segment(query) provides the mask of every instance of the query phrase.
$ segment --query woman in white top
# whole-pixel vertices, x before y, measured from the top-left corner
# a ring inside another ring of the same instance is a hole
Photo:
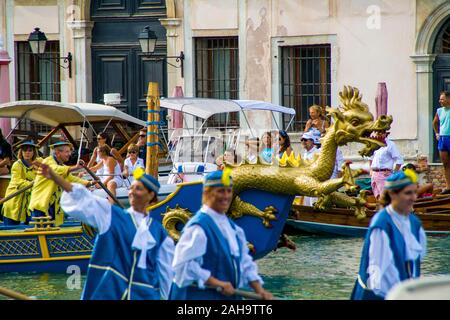
[[[122,173],[119,162],[113,158],[110,154],[111,149],[106,145],[98,147],[98,151],[100,162],[95,166],[90,169],[96,171],[99,177],[102,182],[115,197],[116,195],[116,189],[122,187],[123,185]],[[114,201],[113,199],[109,199],[112,204]]]
[[[102,132],[97,135],[97,141],[98,145],[94,150],[90,160],[88,164],[89,169],[90,168],[100,163],[101,161],[100,156],[98,151],[99,147],[101,147],[105,145],[108,146],[109,140],[108,142],[109,138],[108,135],[104,132]],[[119,162],[120,166],[123,166],[123,159],[120,154],[115,148],[111,148],[110,151],[110,155],[116,159]]]
[[[139,148],[136,144],[132,144],[128,147],[127,151],[128,155],[124,162],[124,166],[123,175],[130,185],[134,180],[133,175],[134,171],[138,168],[142,168],[145,169],[145,165],[143,159],[139,158],[138,159]]]

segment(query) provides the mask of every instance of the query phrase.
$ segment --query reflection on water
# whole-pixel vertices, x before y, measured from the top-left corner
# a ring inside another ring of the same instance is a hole
[[[293,238],[297,245],[297,251],[293,252],[286,249],[280,249],[258,262],[260,272],[265,282],[265,286],[276,295],[288,299],[348,299],[352,289],[359,266],[359,260],[362,248],[363,238],[345,238],[314,236],[298,236]],[[12,289],[40,299],[79,299],[81,292],[81,288],[68,289],[67,281],[72,288],[74,284],[70,279],[70,274],[0,274],[0,286]],[[450,237],[428,237],[428,254],[422,266],[424,275],[450,274]],[[83,285],[85,277],[81,276]]]

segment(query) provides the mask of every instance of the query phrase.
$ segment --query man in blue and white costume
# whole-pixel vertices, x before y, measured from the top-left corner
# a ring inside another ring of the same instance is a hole
[[[248,285],[264,299],[272,299],[272,294],[262,288],[263,282],[257,271],[257,267],[251,256],[250,256],[244,231],[225,215],[232,201],[232,180],[230,176],[230,170],[226,167],[224,171],[216,171],[209,174],[204,178],[203,199],[203,206],[185,226],[179,241],[176,246],[173,264],[175,275],[169,299],[178,300],[235,300],[240,298],[234,294],[236,288],[241,288]]]
[[[135,171],[135,179],[129,191],[129,200],[131,207],[125,210],[115,205],[111,205],[107,200],[93,195],[81,185],[67,182],[54,173],[48,165],[39,164],[42,173],[45,177],[54,181],[64,190],[61,199],[61,206],[66,213],[79,220],[97,229],[98,233],[90,262],[85,286],[82,295],[83,300],[152,300],[167,299],[173,277],[172,264],[174,244],[160,223],[151,219],[146,209],[151,203],[155,202],[160,185],[156,179],[140,170]]]
[[[393,174],[387,178],[382,199],[383,208],[373,217],[369,227],[363,249],[359,273],[351,298],[355,300],[379,300],[384,299],[389,291],[396,285],[402,281],[420,276],[420,265],[426,253],[426,236],[419,219],[413,212],[413,205],[417,197],[417,177],[414,171],[408,169]]]

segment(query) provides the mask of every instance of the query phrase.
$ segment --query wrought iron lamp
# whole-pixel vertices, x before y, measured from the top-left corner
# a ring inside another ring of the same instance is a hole
[[[33,54],[37,55],[38,59],[51,61],[56,64],[60,67],[68,70],[69,74],[69,78],[72,78],[72,61],[73,57],[70,51],[66,57],[53,58],[51,57],[41,57],[45,53],[46,41],[47,43],[47,38],[44,32],[40,31],[40,28],[36,27],[32,33],[30,33],[28,40]],[[63,60],[63,63],[68,65],[66,66],[52,60]]]
[[[140,33],[138,37],[142,52],[146,55],[152,55],[155,50],[157,41],[157,37],[155,32],[151,30],[149,26],[146,26]],[[165,56],[161,58],[155,58],[156,61],[162,60],[166,60],[168,64],[176,68],[181,68],[181,77],[184,77],[184,61],[185,57],[183,51],[181,51],[179,56]],[[179,66],[173,64],[167,61],[167,59],[175,59],[176,62],[179,63]]]

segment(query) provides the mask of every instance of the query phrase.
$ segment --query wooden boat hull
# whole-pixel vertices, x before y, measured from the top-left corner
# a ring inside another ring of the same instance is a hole
[[[51,231],[36,231],[32,228],[27,227],[3,228],[0,232],[0,272],[67,272],[69,266],[77,266],[82,273],[86,271],[93,247],[94,243],[94,239],[89,237],[83,231],[80,225],[76,226],[64,226]]]
[[[297,230],[309,233],[326,234],[361,237],[365,236],[367,230],[371,219],[376,212],[372,211],[367,212],[367,217],[363,219],[357,219],[354,215],[352,210],[346,209],[332,209],[328,211],[319,211],[307,206],[293,206],[292,212],[292,216],[287,220],[287,224]],[[418,213],[417,215],[421,220],[425,230],[428,235],[450,235],[450,210],[436,211],[432,213]]]

